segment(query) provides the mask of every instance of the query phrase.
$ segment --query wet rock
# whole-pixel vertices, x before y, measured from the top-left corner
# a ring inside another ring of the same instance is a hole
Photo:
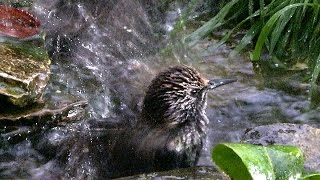
[[[52,106],[52,105],[48,103],[44,104],[39,104],[37,103],[27,108],[23,108],[21,109],[17,108],[13,110],[10,107],[0,110],[0,126],[28,125],[33,124],[47,124],[53,122],[60,125],[70,122],[74,122],[83,116],[85,112],[85,108],[87,105],[87,101],[79,101],[75,102],[71,102],[62,104],[56,106]]]
[[[48,82],[49,78],[50,68],[50,60],[44,48],[40,46],[35,46],[31,43],[21,43],[16,42],[10,43],[5,42],[0,44],[0,104],[4,104],[9,102],[16,106],[23,107],[31,103],[35,102],[39,100]],[[0,43],[3,39],[0,36]]]
[[[18,109],[17,107],[11,108],[0,109],[0,146],[4,144],[16,144],[26,139],[27,139],[40,132],[51,127],[58,126],[64,126],[70,123],[75,122],[79,120],[84,116],[86,109],[87,105],[87,101],[79,101],[75,102],[71,102],[53,106],[49,103],[43,104],[32,104],[34,105],[27,108]],[[8,109],[14,109],[13,111],[9,111]]]
[[[116,179],[119,180],[124,180],[137,179],[145,180],[158,179],[204,179],[225,180],[229,180],[230,178],[221,172],[219,172],[216,168],[212,167],[208,167],[204,166],[205,167],[192,167],[188,168],[178,169],[167,171],[150,173],[148,174],[144,174],[133,176],[121,178]]]
[[[280,145],[291,145],[299,147],[303,151],[305,160],[305,167],[306,171],[320,171],[320,129],[309,125],[295,124],[290,124],[281,123],[277,124],[256,127],[247,131],[243,137],[243,141],[246,143],[256,144],[263,145],[271,145],[275,144]]]

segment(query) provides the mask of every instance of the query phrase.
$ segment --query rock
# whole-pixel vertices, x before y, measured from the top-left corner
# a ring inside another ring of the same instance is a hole
[[[49,70],[50,60],[44,46],[44,36],[40,35],[40,21],[26,10],[4,5],[0,5],[0,9],[1,13],[0,18],[0,104],[4,104],[8,101],[14,105],[22,107],[39,100],[49,79],[50,68]]]
[[[87,105],[87,101],[78,101],[76,102],[63,103],[55,106],[52,106],[50,103],[40,104],[37,103],[32,106],[28,106],[28,108],[21,108],[21,109],[9,107],[4,109],[0,108],[0,147],[2,143],[6,143],[15,144],[29,138],[47,128],[47,127],[62,126],[66,125],[66,124],[78,121],[84,116]]]
[[[8,102],[8,101],[16,106],[23,107],[39,100],[47,84],[49,79],[50,69],[50,60],[46,51],[43,46],[35,46],[31,43],[6,42],[2,42],[0,45],[0,104],[4,104]],[[3,38],[0,37],[0,43]]]
[[[280,124],[275,124],[263,126],[259,126],[252,129],[248,129],[243,137],[243,141],[246,143],[256,144],[263,145],[271,145],[275,144],[280,145],[291,145],[299,147],[303,151],[305,160],[305,171],[320,171],[320,129],[309,125],[303,124],[294,124],[278,123]]]
[[[62,104],[52,107],[49,103],[45,104],[39,104],[37,103],[27,108],[18,109],[10,110],[13,108],[0,109],[0,127],[4,126],[8,126],[38,124],[48,124],[52,123],[57,124],[63,124],[76,121],[83,116],[85,112],[85,108],[87,105],[87,101],[78,101],[76,102],[71,102]]]
[[[202,167],[193,167],[180,169],[170,170],[171,171],[156,172],[147,174],[143,174],[134,176],[119,178],[116,179],[118,180],[128,180],[139,179],[143,180],[160,179],[204,179],[225,180],[229,180],[230,178],[218,170],[214,167],[210,167],[204,166]]]

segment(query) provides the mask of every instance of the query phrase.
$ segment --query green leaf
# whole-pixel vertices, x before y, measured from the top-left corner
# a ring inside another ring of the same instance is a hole
[[[305,180],[319,180],[320,178],[320,173],[307,173],[303,175],[302,179]]]
[[[226,173],[233,179],[297,179],[301,178],[303,170],[303,155],[299,148],[291,146],[262,146],[247,144],[241,144],[225,143],[223,144],[219,144],[215,146],[212,152],[212,157],[215,163]]]
[[[272,145],[274,146],[269,146],[265,147],[270,158],[271,159],[276,179],[297,179],[301,177],[302,176],[304,160],[303,155],[300,149],[296,147],[290,146],[286,146]]]

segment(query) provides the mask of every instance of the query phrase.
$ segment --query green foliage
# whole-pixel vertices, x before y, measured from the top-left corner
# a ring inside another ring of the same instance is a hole
[[[247,47],[254,43],[254,49],[250,56],[252,61],[259,61],[262,53],[263,54],[266,49],[272,59],[279,59],[286,68],[290,68],[298,62],[307,64],[312,75],[309,77],[311,80],[311,89],[310,94],[312,102],[314,106],[320,103],[320,87],[318,86],[320,69],[320,16],[319,12],[320,8],[319,0],[261,0],[257,1],[249,0],[231,0],[220,10],[218,14],[207,22],[201,27],[186,37],[185,41],[189,46],[193,46],[201,39],[207,36],[213,31],[218,29],[219,27],[224,26],[229,22],[234,22],[230,24],[236,24],[224,37],[220,43],[225,43],[233,35],[242,28],[248,29],[238,45],[232,53],[238,53]]]
[[[266,179],[270,180],[277,179],[315,179],[320,178],[320,173],[304,173],[303,170],[304,161],[302,152],[299,148],[292,146],[282,146],[278,145],[266,146],[262,146],[247,144],[225,143],[216,145],[212,151],[212,157],[215,163],[227,174],[233,179]]]
[[[0,0],[0,4],[8,4],[14,7],[18,8],[31,7],[31,6],[33,2],[33,0]]]
[[[45,48],[45,33],[38,33],[40,34],[36,35],[23,39],[18,39],[5,36],[0,37],[0,43],[2,43],[7,44],[5,45],[16,52],[14,53],[18,56],[27,57],[33,58],[31,59],[38,61],[42,61],[45,59],[49,59],[47,51]]]

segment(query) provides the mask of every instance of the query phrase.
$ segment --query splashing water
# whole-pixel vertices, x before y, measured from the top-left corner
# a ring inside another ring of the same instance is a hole
[[[180,14],[181,8],[174,4],[168,8],[156,0],[150,1],[139,0],[135,1],[118,0],[114,1],[85,1],[41,0],[33,3],[32,10],[41,20],[43,30],[46,34],[46,45],[52,60],[51,73],[51,79],[43,98],[54,105],[79,99],[88,100],[89,107],[84,117],[78,122],[56,127],[44,126],[37,131],[14,143],[7,140],[0,143],[0,173],[2,178],[15,178],[54,179],[63,177],[81,179],[100,177],[107,177],[111,172],[107,171],[109,156],[105,148],[106,141],[101,140],[99,134],[104,133],[105,129],[116,127],[130,127],[135,123],[137,115],[140,111],[141,102],[145,91],[152,78],[159,70],[171,65],[183,62],[193,66],[208,77],[238,77],[239,83],[219,89],[209,95],[207,114],[210,121],[207,142],[200,158],[199,165],[211,165],[210,155],[211,147],[218,142],[227,141],[238,141],[246,128],[261,124],[266,124],[274,122],[311,121],[312,117],[307,118],[301,113],[309,103],[303,95],[294,97],[278,91],[267,89],[261,90],[257,87],[259,83],[253,72],[251,63],[243,57],[236,59],[228,58],[229,48],[225,46],[210,52],[205,40],[191,50],[175,46],[173,56],[164,57],[159,55],[160,50],[169,44],[168,34],[172,29],[174,21]],[[208,49],[203,57],[194,57],[194,52],[198,53],[200,49]],[[12,137],[1,131],[1,139]]]

